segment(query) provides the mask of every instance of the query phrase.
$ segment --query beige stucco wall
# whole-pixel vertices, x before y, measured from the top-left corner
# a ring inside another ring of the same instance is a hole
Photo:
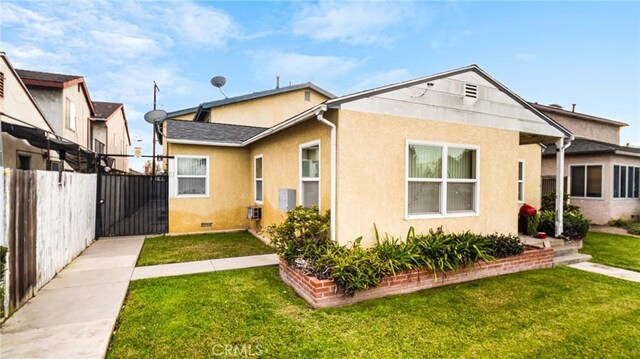
[[[598,122],[573,118],[573,117],[563,115],[552,112],[542,111],[547,115],[569,130],[578,138],[586,138],[615,144],[619,144],[620,128],[615,125],[610,125]]]
[[[269,96],[248,101],[239,102],[213,108],[210,114],[209,122],[233,124],[261,127],[270,127],[310,108],[326,100],[327,97],[311,89],[302,89]],[[178,116],[174,119],[187,120],[192,120],[195,112]],[[310,91],[310,101],[305,101],[304,96],[305,91]]]
[[[278,191],[282,188],[296,189],[296,203],[301,205],[300,170],[300,145],[311,141],[320,140],[320,210],[324,212],[330,208],[330,128],[315,120],[309,120],[303,123],[266,138],[251,145],[250,150],[250,171],[247,179],[250,186],[250,196],[246,205],[252,205],[255,197],[253,179],[254,181],[254,158],[259,155],[263,155],[263,217],[261,221],[250,223],[253,229],[260,230],[269,225],[280,222],[285,219],[286,213],[278,209]]]
[[[247,228],[246,208],[250,203],[251,189],[248,177],[250,169],[248,149],[241,148],[168,144],[169,155],[201,155],[209,157],[209,190],[208,197],[191,198],[169,197],[169,233],[206,232],[208,231],[240,229]],[[175,169],[170,166],[169,173],[171,177],[170,185],[175,185],[175,180],[173,176]],[[201,228],[201,223],[207,223],[212,222],[212,227]]]
[[[519,151],[519,132],[500,130],[465,125],[356,112],[340,111],[338,133],[338,171],[337,238],[340,243],[347,243],[362,235],[365,244],[370,245],[374,242],[374,222],[381,232],[404,237],[412,225],[419,233],[442,226],[445,231],[472,231],[478,233],[517,233],[517,175]],[[405,182],[406,140],[433,141],[443,143],[476,145],[480,147],[479,202],[480,215],[468,217],[405,220]]]
[[[126,126],[123,107],[113,113],[109,118],[106,123],[108,130],[108,143],[107,145],[108,153],[113,154],[128,154],[130,144]],[[114,168],[125,173],[129,170],[127,157],[119,157],[115,159]]]
[[[569,167],[572,165],[589,164],[599,164],[603,165],[603,179],[602,198],[587,198],[583,199],[575,198],[571,198],[571,203],[580,207],[582,213],[594,224],[606,224],[611,218],[631,218],[632,215],[640,215],[640,199],[613,199],[613,165],[629,165],[640,166],[640,158],[615,155],[604,154],[602,155],[578,156],[565,156],[565,175],[570,179]],[[555,157],[543,157],[542,174],[551,176],[555,176]],[[568,189],[570,192],[570,185]]]
[[[536,208],[540,208],[541,198],[541,147],[535,143],[531,145],[527,145],[519,146],[519,160],[524,160],[524,202],[530,204]]]

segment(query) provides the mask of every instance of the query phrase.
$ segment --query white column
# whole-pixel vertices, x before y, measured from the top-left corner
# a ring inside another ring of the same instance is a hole
[[[555,233],[555,237],[559,237],[563,231],[563,215],[564,207],[563,209],[564,187],[564,138],[560,138],[556,143],[556,202]]]

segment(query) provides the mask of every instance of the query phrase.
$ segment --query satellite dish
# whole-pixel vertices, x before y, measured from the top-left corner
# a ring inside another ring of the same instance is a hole
[[[227,98],[227,97],[224,93],[221,88],[226,84],[226,78],[223,76],[214,76],[210,81],[213,86],[219,89],[219,90],[224,97]]]
[[[211,79],[211,84],[215,87],[219,88],[223,87],[226,83],[226,78],[223,76],[216,76]]]
[[[162,121],[166,119],[168,115],[166,111],[162,110],[154,110],[147,112],[144,116],[145,121],[151,124],[153,124],[158,121]]]

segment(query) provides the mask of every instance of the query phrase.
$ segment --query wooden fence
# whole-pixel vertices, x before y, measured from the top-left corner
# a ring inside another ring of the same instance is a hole
[[[6,197],[6,240],[9,249],[6,285],[5,316],[17,309],[29,299],[93,241],[95,232],[96,174],[63,173],[60,179],[57,172],[12,170],[4,175],[4,193]]]

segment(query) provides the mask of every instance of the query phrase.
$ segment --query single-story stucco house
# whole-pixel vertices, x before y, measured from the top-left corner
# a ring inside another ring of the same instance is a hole
[[[380,231],[401,237],[412,226],[419,232],[442,226],[445,231],[471,231],[479,233],[517,233],[517,210],[522,202],[540,206],[541,144],[558,144],[560,160],[566,142],[573,139],[571,132],[548,117],[475,65],[339,97],[334,96],[310,83],[226,99],[171,113],[164,125],[165,155],[174,156],[167,165],[170,178],[169,231],[175,233],[235,230],[249,228],[257,231],[283,220],[292,205],[317,206],[323,211],[331,209],[331,237],[343,245],[361,236],[365,245],[374,242],[374,223]],[[247,220],[247,206],[261,208],[260,220]],[[558,166],[558,179],[563,177],[563,166]],[[562,219],[560,214],[556,224],[560,231]]]

